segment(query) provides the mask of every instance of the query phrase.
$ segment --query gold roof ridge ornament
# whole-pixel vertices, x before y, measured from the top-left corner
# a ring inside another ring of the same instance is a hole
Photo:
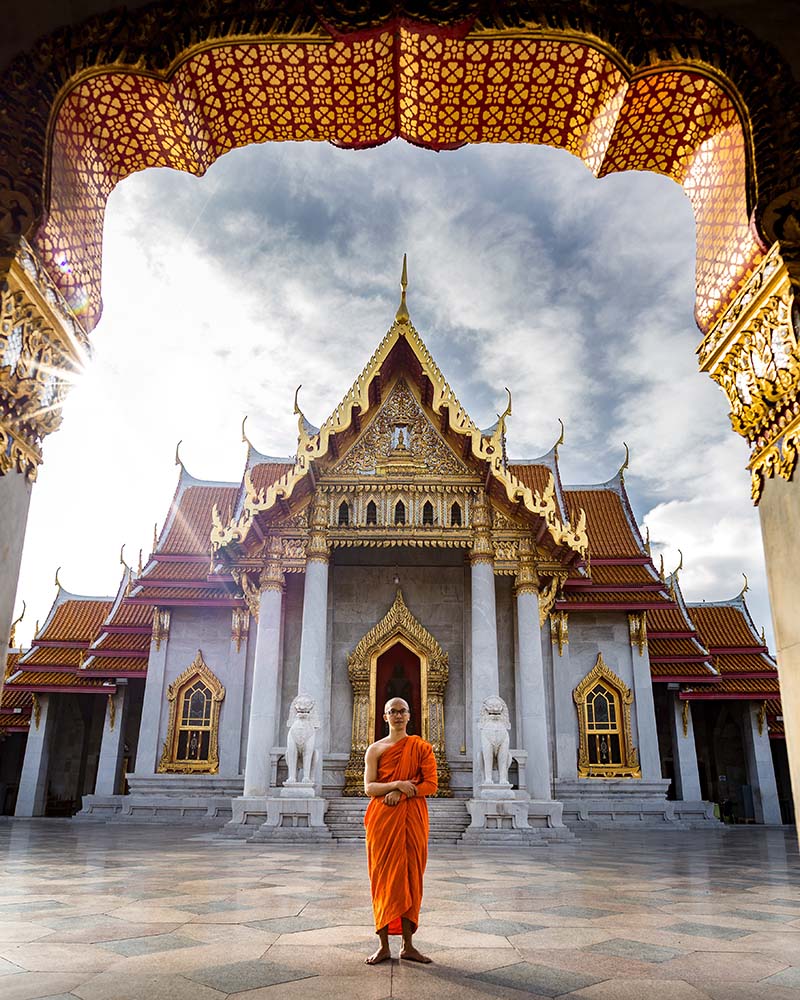
[[[242,443],[247,444],[250,449],[256,450],[246,434],[245,427],[248,417],[247,413],[243,418],[241,426],[241,433]]]
[[[737,600],[744,601],[744,596],[749,590],[749,584],[747,576],[743,571],[742,575],[744,579],[744,585],[737,597]]]
[[[469,452],[474,459],[487,463],[492,477],[500,483],[510,503],[519,505],[533,515],[544,519],[547,532],[556,544],[570,549],[585,559],[588,545],[586,515],[582,509],[577,511],[575,525],[563,521],[556,495],[556,485],[552,471],[541,493],[522,483],[509,469],[504,460],[503,435],[504,421],[500,420],[490,434],[483,433],[460,403],[410,319],[394,322],[345,396],[319,429],[310,425],[300,410],[296,392],[295,404],[299,428],[298,448],[294,464],[280,478],[258,490],[249,475],[244,476],[245,497],[236,518],[226,523],[218,509],[212,511],[211,545],[215,552],[243,541],[256,514],[270,510],[281,500],[289,503],[297,485],[309,475],[313,463],[327,456],[332,436],[351,429],[356,409],[362,422],[378,403],[370,398],[370,385],[402,337],[407,343],[432,387],[426,407],[435,414],[446,418],[444,429],[469,440]]]
[[[182,439],[176,444],[174,465],[180,466],[182,473],[186,473],[186,469],[184,464],[180,457],[179,450],[182,443]]]
[[[617,474],[621,485],[624,485],[624,472],[629,468],[630,455],[630,451],[627,443],[623,441],[623,443],[625,450],[625,458]]]
[[[66,591],[61,582],[59,576],[61,565],[55,570],[54,585],[61,591]]]
[[[11,623],[9,637],[9,648],[16,648],[16,627],[24,618],[26,611],[26,603],[23,598],[22,605],[22,613]]]
[[[556,459],[558,459],[558,448],[565,443],[565,426],[560,417],[557,418],[561,428],[560,435],[553,446],[552,450]]]
[[[394,322],[405,325],[410,322],[410,317],[407,306],[406,295],[408,283],[407,270],[407,254],[403,254],[403,264],[401,278],[401,297]]]

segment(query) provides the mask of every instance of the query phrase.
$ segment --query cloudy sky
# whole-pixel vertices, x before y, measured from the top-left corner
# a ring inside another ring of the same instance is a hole
[[[45,443],[45,460],[32,502],[17,607],[29,603],[21,637],[28,641],[35,620],[44,618],[54,595],[53,574],[59,564],[63,586],[78,594],[113,594],[118,582],[120,545],[130,562],[150,551],[154,522],[163,523],[178,475],[173,463],[176,441],[189,472],[202,479],[239,480],[246,453],[239,436],[242,416],[249,413],[248,434],[258,449],[276,456],[294,454],[293,389],[302,382],[301,404],[310,421],[320,424],[343,396],[394,318],[402,253],[408,251],[410,316],[464,405],[479,426],[491,425],[509,387],[515,395],[508,454],[531,458],[546,452],[559,434],[558,416],[567,426],[560,467],[566,484],[599,483],[613,477],[629,444],[632,458],[626,480],[640,524],[649,526],[656,560],[662,550],[669,570],[683,551],[682,583],[688,600],[732,598],[750,580],[749,603],[757,625],[770,626],[757,511],[750,505],[746,445],[730,431],[724,395],[696,366],[697,329],[693,319],[694,222],[681,188],[661,176],[633,173],[596,180],[569,154],[545,148],[490,146],[436,154],[396,141],[375,150],[353,152],[311,143],[252,147],[227,154],[201,179],[164,170],[150,170],[123,181],[110,198],[105,224],[104,316],[93,335],[94,360],[64,406],[64,427]]]

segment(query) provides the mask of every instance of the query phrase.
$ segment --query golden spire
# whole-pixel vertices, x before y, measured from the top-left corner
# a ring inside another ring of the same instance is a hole
[[[143,551],[141,547],[139,550],[138,559],[137,576],[141,576],[143,568],[142,559]]]
[[[130,573],[131,569],[125,561],[124,558],[124,553],[125,543],[123,543],[120,550],[119,560],[121,565],[123,566],[126,571]]]
[[[64,589],[61,583],[59,577],[59,573],[61,568],[60,566],[56,569],[54,581],[54,585],[59,589]]]
[[[179,450],[182,440],[179,440],[176,446],[175,455],[175,464],[181,467],[182,472],[186,472],[185,467],[181,459],[179,454]]]
[[[242,439],[242,443],[247,444],[252,449],[252,443],[249,439],[246,434],[245,427],[246,422],[248,418],[248,415],[245,415],[242,421],[241,430]]]
[[[408,283],[407,272],[407,255],[404,253],[401,280],[401,298],[399,306],[397,310],[395,319],[397,323],[407,324],[410,319],[406,302],[406,292]]]
[[[738,596],[740,600],[744,598],[745,593],[749,591],[749,585],[747,576],[745,573],[741,573],[744,579],[744,585],[739,595]]]
[[[158,525],[155,521],[153,531],[153,535],[152,552],[156,551],[158,544]]]
[[[623,443],[625,450],[625,458],[618,472],[618,474],[621,483],[624,483],[624,472],[628,469],[629,465],[630,453],[627,443],[623,441]]]
[[[678,549],[679,558],[679,562],[672,574],[673,577],[677,577],[679,572],[683,567],[683,555],[682,550]]]

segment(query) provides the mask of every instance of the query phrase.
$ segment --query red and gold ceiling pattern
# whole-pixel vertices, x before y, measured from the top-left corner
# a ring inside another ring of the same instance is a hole
[[[166,166],[200,175],[225,151],[256,142],[296,140],[328,141],[346,147],[371,147],[398,136],[431,149],[454,148],[469,142],[508,142],[550,145],[576,154],[598,176],[632,168],[665,174],[684,186],[694,208],[697,225],[697,317],[705,330],[760,255],[749,229],[745,199],[746,153],[741,121],[721,86],[701,73],[664,66],[631,81],[623,67],[588,41],[524,33],[453,38],[431,29],[406,27],[356,40],[260,40],[200,48],[186,56],[167,78],[135,71],[99,73],[74,86],[60,106],[52,128],[48,215],[36,243],[69,302],[90,328],[99,318],[103,212],[112,187],[129,174],[153,166]]]

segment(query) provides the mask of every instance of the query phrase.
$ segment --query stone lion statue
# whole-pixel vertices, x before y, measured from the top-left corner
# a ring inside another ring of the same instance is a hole
[[[309,696],[299,693],[291,704],[287,723],[288,731],[286,756],[288,772],[287,783],[296,783],[301,780],[307,784],[312,783],[317,754],[316,745],[317,733],[320,728],[320,719],[314,700]],[[303,778],[299,778],[299,768],[301,759]]]
[[[480,711],[479,724],[484,772],[484,783],[493,784],[493,766],[496,759],[499,784],[508,784],[508,772],[511,760],[509,745],[510,718],[506,703],[498,696],[492,696],[484,700]]]

